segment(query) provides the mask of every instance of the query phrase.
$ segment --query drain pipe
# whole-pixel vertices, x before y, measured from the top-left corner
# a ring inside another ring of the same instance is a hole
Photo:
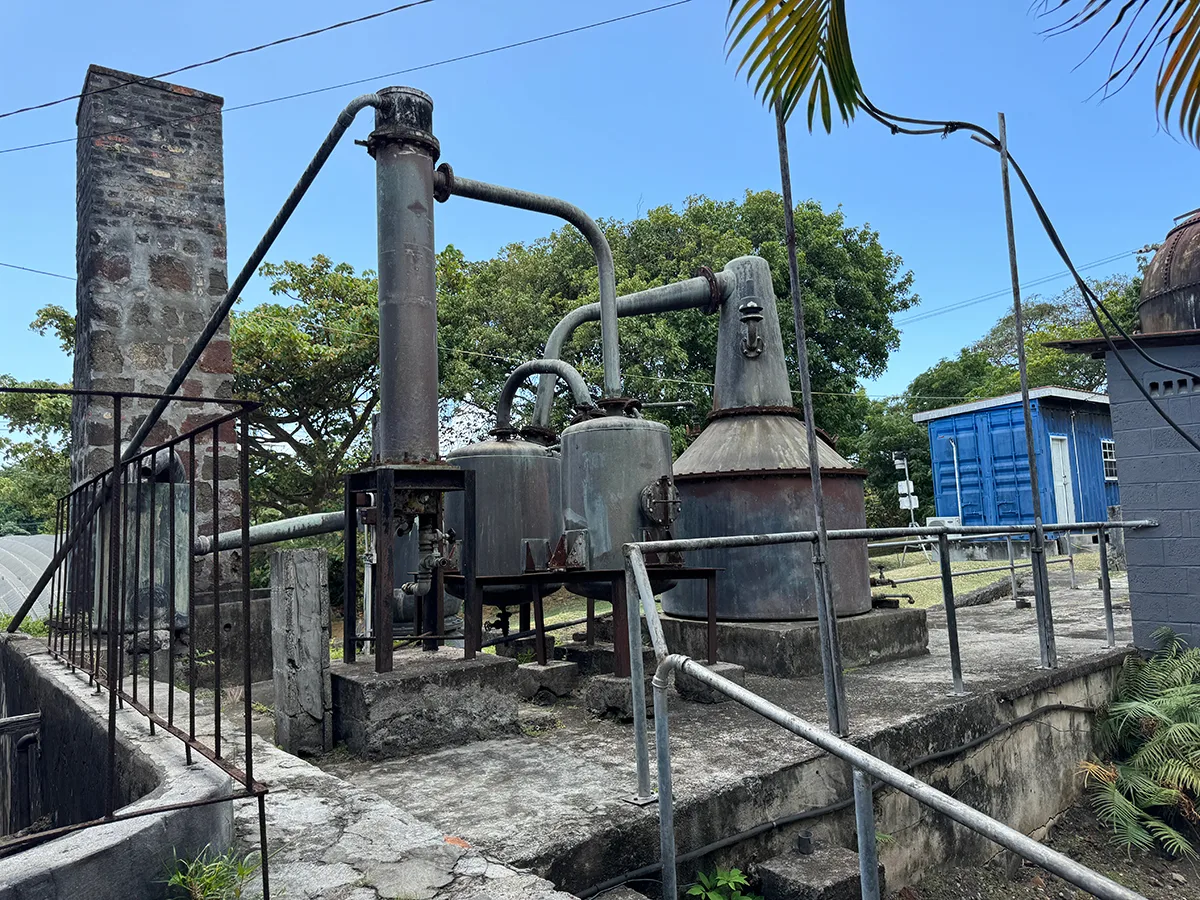
[[[557,198],[458,177],[448,164],[442,164],[437,171],[437,200],[444,201],[453,195],[495,204],[556,216],[575,226],[586,237],[594,252],[599,275],[600,313],[604,378],[603,397],[621,396],[621,383],[616,302],[615,271],[610,245],[599,225],[579,207]]]
[[[577,410],[595,409],[597,405],[590,395],[585,381],[579,372],[571,365],[559,359],[543,359],[524,363],[517,367],[509,377],[503,387],[498,402],[496,412],[496,423],[493,433],[499,435],[511,432],[511,408],[516,392],[524,381],[532,374],[546,374],[563,377],[572,393]],[[545,379],[552,388],[553,379]],[[543,384],[539,380],[539,389]]]
[[[734,278],[724,271],[715,274],[703,268],[702,275],[685,281],[653,288],[620,297],[616,302],[617,317],[635,316],[706,307],[714,313],[733,289]],[[565,345],[581,324],[601,320],[601,303],[592,303],[575,309],[565,315],[553,329],[547,341],[543,358],[549,360],[560,359]],[[537,400],[533,423],[544,428],[549,426],[556,378],[551,376],[539,379]]]

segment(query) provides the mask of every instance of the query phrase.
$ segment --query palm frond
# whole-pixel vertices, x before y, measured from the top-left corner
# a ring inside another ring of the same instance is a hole
[[[786,120],[807,95],[808,127],[812,128],[818,109],[824,129],[831,130],[834,103],[842,120],[848,123],[858,107],[861,87],[851,51],[844,0],[731,0],[727,20],[727,47],[729,56],[739,51],[738,73],[745,71],[747,82],[754,81],[754,92],[768,105],[779,108]]]
[[[1192,143],[1200,147],[1200,0],[1038,0],[1036,6],[1043,16],[1063,12],[1063,19],[1046,30],[1050,34],[1059,34],[1090,25],[1107,12],[1116,14],[1089,54],[1088,59],[1105,44],[1115,40],[1116,45],[1109,67],[1109,74],[1098,92],[1106,96],[1123,89],[1140,70],[1153,51],[1162,46],[1162,57],[1157,74],[1155,97],[1161,119],[1169,129],[1173,111],[1176,127]]]

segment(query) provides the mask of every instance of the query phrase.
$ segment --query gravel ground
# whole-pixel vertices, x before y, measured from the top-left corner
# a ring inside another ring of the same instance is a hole
[[[1159,855],[1138,851],[1128,854],[1111,843],[1109,834],[1085,806],[1070,810],[1057,824],[1048,845],[1151,900],[1183,900],[1200,897],[1200,863],[1193,860],[1171,860]],[[954,868],[918,884],[893,892],[891,900],[1043,900],[1049,898],[1086,898],[1092,896],[1033,865],[1022,864],[1011,877],[998,858],[986,866]]]

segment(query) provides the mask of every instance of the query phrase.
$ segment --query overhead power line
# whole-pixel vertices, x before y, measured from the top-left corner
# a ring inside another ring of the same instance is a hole
[[[1011,286],[971,298],[942,306],[920,311],[912,315],[900,318],[895,322],[899,325],[909,324],[942,315],[1002,297],[1011,297]],[[1089,270],[1137,254],[1140,250],[1129,250],[1077,267],[1077,271]],[[1066,277],[1070,277],[1072,273],[1068,269],[1022,283],[1019,287],[1023,290]]]
[[[315,95],[384,79],[426,70],[543,42],[629,20],[689,4],[694,0],[676,0],[665,4],[563,30],[534,37],[395,71],[352,80],[304,91],[228,107],[222,111],[227,113]],[[211,115],[221,115],[221,110],[212,113],[184,116],[158,123],[146,123],[113,130],[0,149],[0,155],[128,133],[148,127],[161,127],[187,121],[197,121]]]
[[[75,277],[18,265],[4,262],[0,262],[0,267],[12,269],[40,275],[62,279],[64,280],[75,281]]]
[[[7,118],[31,111],[38,110],[131,85],[141,84],[219,63],[237,57],[247,55],[349,26],[380,18],[401,11],[435,2],[435,0],[413,0],[406,3],[373,13],[339,22],[313,30],[277,39],[251,47],[226,53],[206,60],[178,67],[155,75],[138,78],[128,81],[0,113],[0,119]]]

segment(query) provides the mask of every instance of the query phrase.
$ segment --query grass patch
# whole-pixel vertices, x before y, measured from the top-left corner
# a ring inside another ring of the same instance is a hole
[[[44,620],[27,616],[18,628],[17,632],[36,637],[47,637],[49,633],[49,624]],[[13,618],[12,614],[0,613],[0,631],[6,631],[11,623]]]

